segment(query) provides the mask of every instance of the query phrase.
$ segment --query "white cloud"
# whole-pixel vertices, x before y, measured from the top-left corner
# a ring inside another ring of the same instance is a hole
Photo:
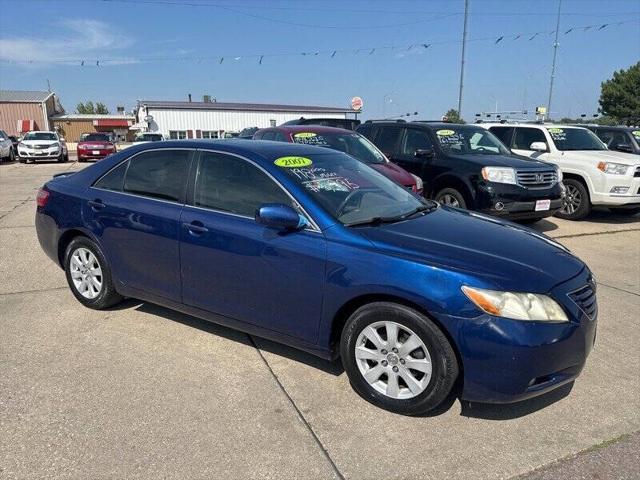
[[[88,19],[71,19],[62,21],[63,30],[49,37],[26,37],[0,38],[0,61],[24,64],[48,64],[83,60],[90,63],[100,59],[102,63],[109,65],[127,63],[135,63],[135,60],[125,55],[119,56],[118,51],[132,46],[133,40],[104,22]]]

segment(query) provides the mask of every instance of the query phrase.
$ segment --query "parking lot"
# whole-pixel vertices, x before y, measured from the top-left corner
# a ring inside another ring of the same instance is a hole
[[[339,362],[329,363],[304,353],[153,305],[130,300],[110,311],[92,311],[77,302],[67,287],[64,273],[46,257],[38,245],[34,225],[35,195],[39,187],[55,173],[83,168],[87,165],[73,162],[29,165],[11,163],[0,166],[0,478],[341,478],[352,479],[431,478],[490,479],[511,478],[640,429],[640,216],[623,216],[596,209],[586,221],[542,220],[533,227],[562,242],[589,265],[598,279],[600,313],[596,346],[576,384],[523,403],[511,405],[486,405],[456,401],[428,417],[404,418],[371,406],[353,392]]]

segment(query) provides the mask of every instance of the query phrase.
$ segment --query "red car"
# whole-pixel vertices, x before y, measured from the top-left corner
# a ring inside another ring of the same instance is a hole
[[[97,160],[102,159],[116,152],[116,146],[111,140],[108,134],[102,133],[90,133],[82,136],[77,146],[78,161],[83,162],[89,160]]]
[[[422,180],[387,159],[382,152],[363,136],[350,130],[313,125],[281,125],[283,126],[260,129],[253,136],[253,140],[267,140],[314,145],[330,148],[344,152],[365,163],[389,178],[418,194],[422,195],[423,185]]]

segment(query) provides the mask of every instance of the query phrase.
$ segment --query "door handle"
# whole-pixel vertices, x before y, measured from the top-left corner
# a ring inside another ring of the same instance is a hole
[[[89,206],[95,211],[100,210],[106,207],[106,205],[99,199],[95,199],[97,200],[89,201],[88,202]]]
[[[189,231],[191,233],[196,235],[200,235],[205,233],[209,231],[208,230],[202,223],[198,221],[193,221],[195,222],[187,223],[183,223],[183,227]]]

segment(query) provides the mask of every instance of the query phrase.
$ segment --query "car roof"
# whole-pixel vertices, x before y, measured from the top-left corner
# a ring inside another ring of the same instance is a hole
[[[341,128],[324,126],[314,125],[280,125],[282,126],[264,128],[258,131],[269,130],[276,130],[283,131],[289,133],[301,133],[303,132],[318,133],[353,134],[355,131]]]
[[[586,127],[574,125],[563,124],[543,123],[528,123],[524,122],[520,123],[494,123],[484,122],[482,123],[472,124],[478,126],[491,127],[495,126],[506,127],[527,127],[550,128],[574,128],[581,129]]]
[[[26,132],[26,134],[33,133],[49,133],[56,134],[56,132],[50,131],[34,131],[36,130],[32,131]]]
[[[136,153],[148,150],[179,148],[212,149],[219,151],[248,157],[255,160],[256,155],[269,162],[281,157],[288,156],[297,156],[314,155],[336,153],[337,151],[326,148],[294,143],[282,142],[263,140],[256,140],[233,138],[228,139],[205,139],[173,140],[158,142],[146,143],[136,147]]]

